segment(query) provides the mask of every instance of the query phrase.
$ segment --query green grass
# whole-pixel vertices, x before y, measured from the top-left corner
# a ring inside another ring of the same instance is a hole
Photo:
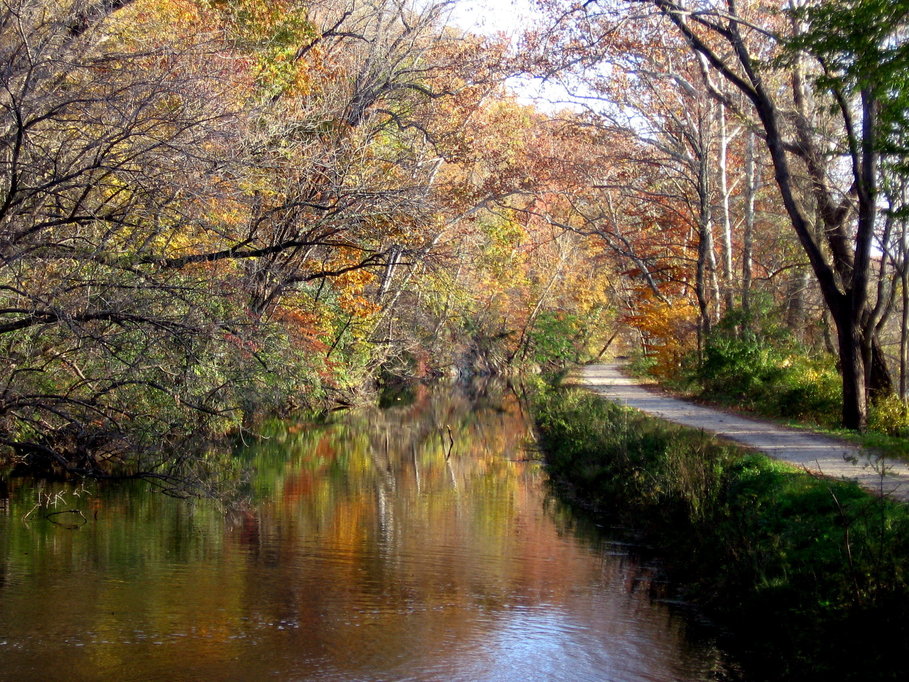
[[[818,479],[773,460],[718,444],[702,433],[674,426],[602,400],[582,389],[540,391],[533,400],[533,410],[551,478],[564,495],[604,518],[607,525],[632,528],[658,548],[677,584],[716,621],[735,632],[733,650],[741,658],[748,679],[846,680],[903,679],[903,652],[909,637],[909,513],[906,506],[873,497],[852,484]]]

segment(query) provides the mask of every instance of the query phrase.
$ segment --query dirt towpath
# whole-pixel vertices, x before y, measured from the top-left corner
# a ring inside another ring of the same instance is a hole
[[[821,475],[829,477],[856,480],[863,488],[909,502],[909,464],[900,461],[886,460],[882,478],[880,463],[854,445],[818,434],[789,428],[727,413],[670,397],[644,387],[635,379],[623,374],[620,364],[600,364],[585,366],[580,374],[581,383],[602,396],[672,422],[714,433],[718,436]]]

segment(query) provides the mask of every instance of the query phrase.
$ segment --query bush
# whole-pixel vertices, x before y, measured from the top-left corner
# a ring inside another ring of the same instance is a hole
[[[896,437],[909,437],[909,404],[894,394],[875,401],[869,409],[868,425],[870,429]]]
[[[546,369],[563,367],[577,361],[582,350],[575,345],[581,323],[577,316],[558,311],[543,311],[538,317],[533,327],[528,334],[528,340],[530,351],[529,355],[533,363]]]
[[[776,383],[783,373],[781,355],[771,346],[750,333],[737,337],[716,331],[707,341],[704,353],[704,359],[698,371],[698,377],[702,382],[706,392],[730,397],[747,398],[753,394],[764,390],[766,386]]]
[[[807,420],[832,427],[839,423],[842,403],[840,378],[832,356],[813,353],[789,337],[788,333],[772,325],[767,329],[743,327],[741,313],[732,313],[717,326],[706,341],[702,363],[693,363],[692,380],[700,386],[703,397],[723,403],[732,403],[767,415]]]

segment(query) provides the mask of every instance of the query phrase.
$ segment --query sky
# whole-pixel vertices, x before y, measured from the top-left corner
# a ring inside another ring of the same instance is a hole
[[[480,34],[490,34],[501,33],[516,38],[521,31],[528,28],[534,16],[533,0],[458,0],[452,12],[449,23],[468,31]],[[525,78],[512,78],[507,81],[507,85],[515,94],[520,102],[533,105],[544,110],[556,110],[573,106],[570,101],[571,97],[560,87],[552,83],[545,84],[533,79]]]
[[[508,34],[514,33],[522,29],[528,18],[532,15],[531,0],[460,0],[452,12],[451,23],[470,31],[478,33],[490,34],[500,32]]]

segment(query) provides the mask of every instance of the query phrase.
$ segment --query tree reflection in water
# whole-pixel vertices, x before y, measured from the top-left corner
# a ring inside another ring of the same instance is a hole
[[[283,679],[706,679],[719,664],[719,654],[708,646],[686,643],[684,620],[648,598],[648,572],[615,546],[584,530],[568,510],[546,493],[545,473],[532,456],[532,428],[514,392],[493,384],[480,390],[436,390],[418,385],[408,405],[336,414],[331,423],[274,422],[261,442],[240,454],[254,469],[250,504],[226,517],[203,502],[191,505],[134,487],[120,487],[66,499],[89,520],[77,530],[66,530],[38,516],[22,522],[37,493],[22,480],[8,484],[8,503],[0,509],[0,658],[5,674],[21,679],[67,675],[79,679],[107,674],[140,677],[243,679],[270,674]]]

